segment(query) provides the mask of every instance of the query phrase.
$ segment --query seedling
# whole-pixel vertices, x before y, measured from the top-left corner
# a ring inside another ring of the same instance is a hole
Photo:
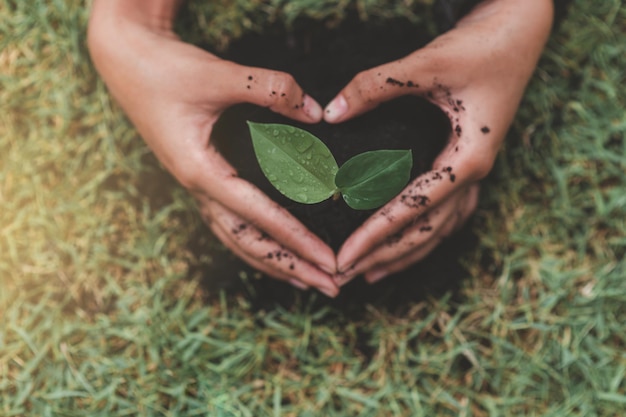
[[[274,187],[285,196],[299,203],[312,204],[321,202],[331,197],[337,199],[341,195],[348,206],[354,209],[363,210],[373,209],[382,206],[399,193],[409,181],[412,164],[412,154],[410,150],[382,150],[365,152],[350,159],[339,168],[335,159],[326,145],[318,138],[306,131],[295,127],[281,124],[265,124],[248,122],[256,157],[264,174]]]

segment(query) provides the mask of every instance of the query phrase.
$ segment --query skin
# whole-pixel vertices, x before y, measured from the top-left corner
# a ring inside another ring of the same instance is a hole
[[[317,101],[306,95],[289,74],[231,63],[179,40],[171,28],[180,0],[94,0],[88,34],[88,42],[93,62],[110,91],[160,161],[197,200],[200,213],[215,235],[240,258],[267,274],[303,289],[313,287],[332,297],[338,295],[339,287],[361,273],[372,283],[421,259],[470,217],[478,201],[478,182],[489,172],[549,34],[553,12],[552,0],[487,0],[473,10],[457,27],[405,58],[358,74],[323,111]],[[241,179],[209,141],[212,126],[226,108],[241,101],[258,104],[298,121],[340,123],[404,94],[424,95],[450,115],[453,131],[448,145],[435,162],[432,170],[411,182],[404,191],[365,222],[345,243],[337,255],[290,214],[249,183]]]
[[[305,94],[290,75],[276,71],[247,67],[220,59],[209,53],[179,40],[172,30],[172,23],[180,2],[171,0],[94,0],[89,26],[88,42],[93,62],[110,91],[160,161],[196,199],[203,218],[223,243],[242,259],[267,274],[302,288],[314,287],[332,297],[337,295],[338,287],[331,277],[336,271],[335,255],[332,250],[285,210],[252,185],[238,177],[236,172],[215,149],[209,140],[212,128],[222,111],[235,103],[248,102],[267,107],[276,112],[300,121],[314,123],[322,119],[322,110],[319,104]],[[285,256],[268,258],[268,253],[285,252]]]
[[[391,274],[402,270],[423,258],[470,217],[477,205],[479,181],[489,173],[516,112],[526,86],[535,68],[551,29],[554,14],[552,0],[490,0],[480,4],[452,30],[442,35],[425,47],[399,60],[359,73],[324,110],[324,119],[331,123],[340,123],[374,108],[380,103],[407,94],[423,95],[437,105],[449,116],[453,130],[447,146],[435,161],[432,169],[410,183],[402,193],[372,216],[345,241],[337,256],[339,272],[335,278],[340,286],[363,273],[367,282],[375,282]]]

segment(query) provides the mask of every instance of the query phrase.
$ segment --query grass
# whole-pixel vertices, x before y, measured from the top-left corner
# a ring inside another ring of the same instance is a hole
[[[224,250],[206,236],[190,198],[164,173],[111,99],[91,66],[84,41],[88,4],[77,0],[1,0],[0,5],[0,323],[0,416],[156,415],[163,416],[623,416],[626,400],[626,156],[626,11],[621,0],[576,0],[569,17],[552,37],[495,168],[486,181],[480,207],[472,227],[480,242],[462,258],[471,278],[464,280],[458,290],[429,294],[396,310],[372,302],[351,313],[316,296],[281,289],[292,301],[285,304],[260,294],[215,292],[206,287],[200,270]],[[245,30],[257,30],[265,20],[282,19],[291,22],[302,13],[339,20],[344,9],[327,2],[191,2],[182,18],[186,39],[222,45]],[[410,13],[420,24],[421,2],[359,0],[361,15]]]

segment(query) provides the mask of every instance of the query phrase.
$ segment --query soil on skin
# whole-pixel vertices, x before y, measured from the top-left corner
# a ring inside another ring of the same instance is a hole
[[[414,96],[406,96],[384,104],[360,117],[341,124],[301,124],[260,107],[248,104],[238,105],[226,111],[216,125],[211,140],[238,171],[240,176],[256,185],[274,200],[285,207],[336,251],[345,240],[373,211],[356,211],[348,207],[342,199],[311,205],[299,204],[287,199],[275,190],[263,175],[255,158],[246,121],[290,124],[306,129],[326,143],[340,165],[353,156],[367,150],[388,149],[412,149],[414,158],[413,177],[429,169],[434,159],[444,146],[451,131],[450,121],[442,111],[424,99]],[[360,71],[401,58],[422,46],[429,40],[417,27],[404,20],[361,22],[354,18],[347,18],[339,28],[329,29],[322,22],[305,21],[297,22],[295,31],[289,33],[281,26],[270,27],[263,35],[255,34],[247,36],[232,44],[227,52],[218,55],[245,65],[275,69],[290,73],[308,94],[324,106]],[[442,245],[426,260],[390,279],[374,286],[352,283],[345,287],[336,303],[342,304],[343,295],[356,302],[372,301],[391,288],[393,304],[409,294],[420,299],[432,284],[445,290],[465,273],[456,260],[471,240],[466,230],[465,235],[457,235]],[[294,298],[293,292],[274,280],[253,280],[254,292],[266,301]],[[242,263],[223,259],[208,279],[238,277],[245,268]],[[413,82],[390,80],[391,74],[380,74],[386,88],[414,88]],[[241,81],[247,88],[259,88],[251,76]]]

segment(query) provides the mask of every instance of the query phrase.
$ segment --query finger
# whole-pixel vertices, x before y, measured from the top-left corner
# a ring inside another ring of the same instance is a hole
[[[224,92],[230,97],[226,100],[231,104],[242,102],[249,102],[263,107],[267,107],[273,111],[295,120],[310,123],[319,122],[322,118],[322,108],[314,99],[306,94],[291,75],[284,72],[255,67],[242,66],[228,61],[224,61],[224,79],[232,80],[228,85],[229,90]]]
[[[240,242],[234,242],[231,236],[218,226],[213,226],[212,229],[217,237],[236,255],[252,267],[270,277],[285,281],[301,289],[305,290],[313,286],[323,293],[332,298],[336,297],[338,293],[338,289],[333,286],[324,284],[317,282],[322,278],[315,276],[320,272],[291,253],[283,248],[275,242],[268,244],[266,248],[261,248],[262,251],[267,250],[265,258],[259,258],[259,254],[251,254],[244,249]],[[289,260],[289,274],[285,270],[286,266],[279,263],[283,260]],[[298,276],[301,273],[306,274],[304,279]],[[272,255],[272,259],[268,260],[270,254]],[[257,236],[264,236],[260,232]]]
[[[369,262],[370,255],[363,258],[363,260],[358,262],[344,274],[340,274],[335,279],[337,285],[342,286],[349,282],[357,276],[364,273],[366,278],[373,273],[380,271],[385,271],[385,273],[380,279],[396,270],[389,267],[398,263],[398,271],[411,264],[420,260],[427,255],[441,242],[440,233],[440,229],[430,229],[431,226],[425,226],[429,223],[423,223],[424,225],[416,229],[412,228],[406,232],[406,241],[400,244],[406,246],[407,250],[390,255],[388,251],[383,250],[379,253],[375,250],[376,262]],[[390,241],[388,240],[382,247],[386,247]],[[429,239],[422,239],[426,233]],[[421,244],[413,244],[419,240],[421,240]],[[406,262],[398,262],[406,258]]]
[[[226,234],[218,227],[210,227],[215,235],[219,239],[237,256],[253,268],[271,277],[287,282],[296,287],[303,290],[309,289],[310,287],[297,279],[270,268],[266,265],[249,256],[244,252],[240,251],[236,245],[231,245],[231,242]]]
[[[338,290],[329,275],[321,271],[309,263],[303,260],[259,230],[222,206],[218,203],[212,201],[203,212],[206,218],[209,218],[211,227],[226,246],[251,265],[268,274],[284,280],[296,279],[306,285],[314,286],[332,297],[337,295]]]
[[[379,265],[385,264],[402,257],[407,254],[415,251],[437,237],[444,226],[454,220],[454,214],[458,210],[459,200],[465,197],[466,192],[461,194],[457,193],[451,197],[436,209],[423,215],[412,225],[392,236],[365,256],[346,272],[337,283],[343,285],[356,276],[377,267]]]
[[[412,56],[363,71],[356,75],[324,109],[324,120],[330,123],[339,123],[370,110],[377,106],[381,103],[403,95],[412,94],[418,95],[426,93],[433,78],[428,80],[431,71],[426,71],[426,67],[422,68],[415,65],[421,61],[413,56]]]
[[[334,279],[339,285],[343,285],[356,276],[389,262],[402,257],[407,254],[418,250],[433,240],[438,241],[437,237],[448,225],[456,223],[457,214],[462,210],[458,207],[465,205],[465,200],[469,198],[470,186],[467,190],[456,193],[438,207],[426,213],[405,229],[388,238],[385,242],[375,248],[343,274]]]
[[[448,145],[435,162],[435,168],[421,175],[415,179],[397,196],[364,222],[344,243],[337,256],[338,271],[342,272],[368,253],[376,246],[401,230],[425,213],[436,208],[455,192],[468,184],[473,183],[486,176],[491,168],[497,152],[476,140],[470,140],[468,135],[460,137],[453,132]]]
[[[253,268],[269,276],[282,281],[288,282],[302,289],[307,289],[310,287],[295,278],[283,273],[280,271],[269,267],[265,264],[250,256],[245,252],[240,250],[240,249],[232,240],[229,235],[222,230],[219,226],[211,225],[210,228],[218,239],[237,256]]]
[[[410,266],[418,262],[424,258],[436,248],[441,242],[444,239],[438,235],[437,238],[429,240],[428,242],[419,248],[405,256],[383,265],[378,266],[376,269],[369,271],[365,274],[364,279],[371,284],[375,283],[395,273],[400,272],[406,269]]]
[[[488,5],[482,5],[480,13],[474,13],[464,19],[458,27],[440,36],[424,47],[401,59],[358,74],[324,109],[324,119],[330,123],[339,123],[371,109],[380,103],[405,94],[422,94],[441,105],[451,99],[452,90],[459,91],[472,84],[473,79],[484,77],[485,72],[500,71],[515,74],[521,71],[521,79],[528,79],[529,73],[534,67],[534,59],[528,57],[539,57],[537,49],[533,41],[519,47],[520,53],[506,59],[497,59],[500,54],[507,53],[511,56],[509,48],[497,43],[511,39],[511,27],[495,23],[500,21],[515,8],[522,14],[534,9],[521,2],[488,2]],[[545,25],[525,22],[514,19],[520,33],[533,32],[539,29],[545,32]],[[511,62],[511,59],[518,59],[521,63],[513,68],[504,66],[499,62]],[[475,58],[476,53],[467,46],[481,45],[478,53],[482,59]],[[498,87],[518,90],[516,95],[521,96],[521,90],[508,85]],[[547,10],[540,20],[550,19],[551,13]],[[503,106],[499,110],[500,114],[510,106]],[[544,42],[539,42],[540,49]],[[485,66],[486,59],[490,65]]]
[[[233,169],[211,145],[203,154],[204,158],[201,170],[192,169],[193,177],[185,186],[193,192],[197,200],[201,202],[201,206],[209,205],[211,201],[217,201],[233,213],[251,223],[296,254],[330,274],[336,272],[336,261],[335,254],[332,249],[294,217],[283,207],[273,201],[252,184],[236,176]]]
[[[433,210],[443,201],[447,199],[458,187],[452,170],[446,169],[430,171],[413,180],[401,193],[365,221],[343,244],[337,256],[338,271],[344,271],[351,265],[355,263],[376,246],[401,230],[428,211]]]
[[[453,212],[433,235],[430,239],[426,240],[422,245],[417,247],[412,251],[399,258],[390,261],[381,265],[376,265],[376,267],[365,273],[365,280],[369,283],[374,283],[388,276],[401,271],[420,261],[426,257],[444,240],[465,224],[467,220],[473,213],[477,205],[479,187],[473,184],[468,190],[461,202],[460,206]]]
[[[200,207],[210,207],[211,202],[218,201],[241,218],[245,219],[303,258],[316,265],[321,269],[329,273],[334,273],[336,269],[336,260],[333,250],[295,218],[284,208],[270,199],[256,187],[244,180],[236,176],[236,171],[221,155],[212,145],[201,152],[190,152],[186,158],[180,158],[176,160],[178,166],[171,171],[178,173],[177,177],[183,186],[189,190],[200,203]]]
[[[232,252],[238,257],[257,270],[262,272],[269,276],[279,280],[285,281],[294,280],[293,276],[284,273],[280,270],[274,268],[270,268],[269,266],[262,263],[248,254],[240,248],[238,244],[232,239],[231,235],[218,225],[213,223],[209,223],[209,226],[216,237]]]

